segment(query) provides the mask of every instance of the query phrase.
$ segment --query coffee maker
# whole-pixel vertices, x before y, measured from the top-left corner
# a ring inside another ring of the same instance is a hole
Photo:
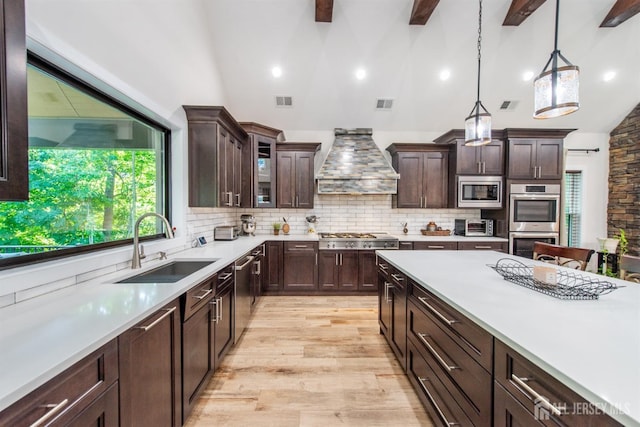
[[[240,219],[242,223],[241,227],[242,231],[242,235],[250,235],[254,236],[256,229],[256,221],[254,216],[249,214],[242,214]]]

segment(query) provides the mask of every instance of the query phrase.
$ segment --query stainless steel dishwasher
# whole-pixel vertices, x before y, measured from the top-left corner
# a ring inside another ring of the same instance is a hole
[[[235,264],[235,319],[234,344],[238,341],[247,325],[249,321],[251,312],[251,273],[254,257],[248,254],[239,259]]]

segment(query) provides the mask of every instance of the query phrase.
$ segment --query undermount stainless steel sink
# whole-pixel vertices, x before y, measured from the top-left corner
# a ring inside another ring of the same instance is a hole
[[[217,261],[217,259],[209,259],[207,260],[177,260],[148,271],[138,274],[116,282],[117,283],[174,283]]]

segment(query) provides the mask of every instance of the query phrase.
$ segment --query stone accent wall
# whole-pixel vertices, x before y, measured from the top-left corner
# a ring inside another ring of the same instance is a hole
[[[620,124],[610,133],[609,147],[609,194],[607,220],[608,237],[612,237],[618,233],[620,228],[625,230],[629,243],[629,255],[640,255],[640,104],[638,104]]]

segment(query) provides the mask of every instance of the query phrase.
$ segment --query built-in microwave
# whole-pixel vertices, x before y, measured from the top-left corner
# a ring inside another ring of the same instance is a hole
[[[500,176],[457,176],[457,208],[476,208],[489,209],[494,208],[498,209],[503,207],[503,199],[502,192],[503,178]]]
[[[454,235],[471,236],[493,236],[494,234],[493,220],[487,219],[454,219]]]

